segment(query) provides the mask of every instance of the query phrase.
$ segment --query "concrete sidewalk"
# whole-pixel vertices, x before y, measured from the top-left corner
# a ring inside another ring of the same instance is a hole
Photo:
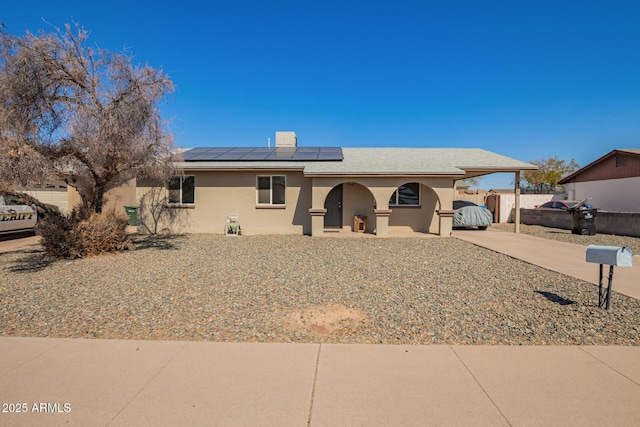
[[[367,426],[412,425],[621,425],[636,425],[640,419],[640,347],[538,346],[416,346],[178,342],[28,338],[0,338],[0,425],[135,426],[213,425],[252,426],[358,425]]]
[[[511,257],[597,285],[599,280],[599,264],[586,263],[586,247],[579,245],[541,238],[521,233],[516,234],[511,232],[489,229],[484,231],[472,230],[455,230],[451,236],[494,251],[505,254]],[[612,290],[614,291],[640,300],[640,254],[633,254],[633,267],[615,267],[614,272]],[[605,285],[605,287],[608,283],[609,266],[604,266]],[[597,290],[594,295],[597,302]]]

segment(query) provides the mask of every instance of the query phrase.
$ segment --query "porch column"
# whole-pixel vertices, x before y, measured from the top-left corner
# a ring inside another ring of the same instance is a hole
[[[374,209],[374,213],[376,216],[376,236],[387,236],[388,234],[389,217],[393,211],[390,209]]]
[[[520,170],[515,173],[515,221],[514,219],[515,225],[515,233],[520,233],[520,223],[521,219],[520,210]]]
[[[450,237],[452,233],[452,228],[453,222],[452,218],[456,210],[441,210],[436,211],[439,216],[439,235],[442,237]]]
[[[323,208],[310,208],[309,212],[311,216],[311,236],[323,236],[324,232],[324,218],[327,210]]]

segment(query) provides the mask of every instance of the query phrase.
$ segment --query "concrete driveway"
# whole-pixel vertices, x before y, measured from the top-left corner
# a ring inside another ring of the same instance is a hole
[[[20,232],[22,233],[0,234],[0,253],[12,252],[16,251],[38,249],[40,248],[40,236],[35,236],[33,232]]]
[[[541,238],[521,233],[515,233],[489,229],[484,231],[470,230],[455,230],[451,236],[474,244],[547,269],[597,285],[599,281],[599,264],[586,263],[586,247],[579,245]],[[637,253],[633,258],[634,267],[614,267],[612,291],[614,291],[640,300],[640,258]],[[606,278],[608,277],[609,267],[605,266],[604,273]]]

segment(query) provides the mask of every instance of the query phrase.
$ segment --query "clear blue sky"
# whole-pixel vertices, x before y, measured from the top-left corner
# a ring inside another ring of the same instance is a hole
[[[90,42],[112,50],[131,49],[137,61],[165,70],[178,87],[161,107],[179,146],[262,146],[278,130],[295,130],[300,146],[383,147],[477,147],[525,161],[556,155],[565,159],[575,158],[582,167],[615,148],[640,148],[640,2],[628,1],[486,1],[336,1],[332,0],[266,1],[107,1],[7,1],[0,9],[0,20],[15,34],[51,28],[43,20],[58,27],[74,19],[91,32]],[[481,187],[510,187],[511,175],[483,178]]]

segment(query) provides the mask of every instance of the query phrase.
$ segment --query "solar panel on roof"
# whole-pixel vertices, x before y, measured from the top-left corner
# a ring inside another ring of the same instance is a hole
[[[238,155],[238,153],[227,152],[227,153],[220,154],[220,155],[210,160],[221,161],[236,161],[240,160],[241,155]],[[243,155],[246,153],[242,153]]]
[[[186,151],[182,154],[185,161],[200,160],[210,160],[220,154],[229,150],[228,148],[219,149],[221,148],[203,147],[198,147]]]
[[[211,160],[218,156],[217,155],[213,155],[207,152],[203,152],[205,153],[196,153],[195,155],[191,154],[188,158],[185,155],[185,160],[188,161]]]
[[[343,160],[342,148],[338,147],[321,147],[321,148],[318,154],[318,160]]]
[[[265,160],[274,161],[290,161],[295,151],[288,150],[286,151],[282,151],[278,149],[275,150],[275,151],[269,154]]]
[[[186,152],[193,153],[199,153],[211,150],[211,148],[205,147],[199,147],[197,148],[193,148],[186,151]]]
[[[194,148],[183,152],[183,157],[185,160],[190,159],[196,156],[206,153],[207,150],[202,148]]]
[[[317,160],[318,156],[318,150],[313,150],[315,151],[296,151],[291,158],[292,161],[310,161]]]
[[[343,155],[341,147],[229,147],[199,147],[185,151],[183,157],[185,161],[283,161],[339,161],[343,160]]]
[[[239,159],[237,160],[248,161],[265,161],[273,149],[260,149],[258,150],[254,150],[244,155]]]

